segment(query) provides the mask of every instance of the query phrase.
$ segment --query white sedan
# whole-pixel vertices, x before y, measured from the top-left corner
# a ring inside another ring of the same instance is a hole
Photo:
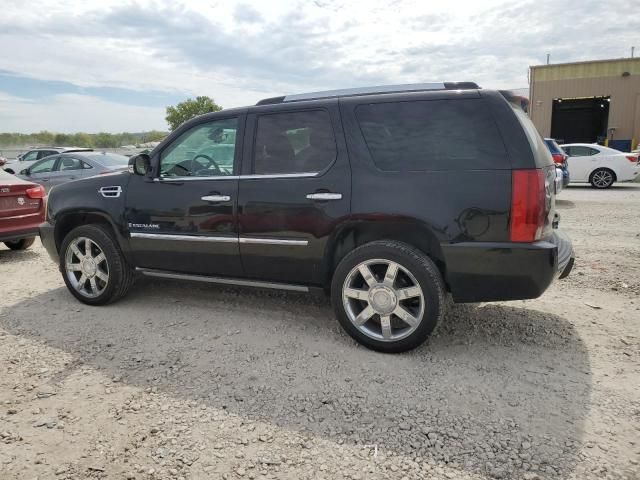
[[[615,181],[622,182],[633,181],[640,173],[640,166],[637,155],[629,153],[624,153],[614,149],[594,144],[573,143],[560,146],[569,156],[567,160],[571,182],[589,182],[595,188],[609,188]]]

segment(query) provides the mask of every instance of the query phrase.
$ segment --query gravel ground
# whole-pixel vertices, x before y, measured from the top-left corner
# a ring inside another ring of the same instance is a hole
[[[427,344],[409,354],[383,355],[360,347],[340,330],[326,298],[157,280],[140,280],[126,299],[108,307],[91,308],[74,301],[40,244],[23,253],[0,249],[0,479],[73,479],[96,478],[137,479],[304,479],[309,478],[392,479],[640,479],[640,340],[640,267],[640,186],[634,183],[599,192],[585,187],[568,187],[557,200],[563,227],[573,239],[578,262],[570,278],[554,284],[540,300],[456,306]]]

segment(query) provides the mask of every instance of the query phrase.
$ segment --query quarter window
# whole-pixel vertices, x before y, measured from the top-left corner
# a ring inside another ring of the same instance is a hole
[[[287,112],[258,116],[257,132],[254,149],[254,164],[253,174],[264,174],[316,173],[324,170],[335,161],[337,152],[335,140],[328,111],[323,110]]]
[[[505,169],[511,167],[501,138],[493,119],[481,100],[434,100],[411,102],[380,103],[357,106],[356,116],[375,165],[382,171],[434,171],[472,169]]]
[[[234,164],[238,118],[217,120],[196,125],[182,134],[162,152],[160,163],[160,176],[165,177],[204,176],[225,176],[234,174]]]

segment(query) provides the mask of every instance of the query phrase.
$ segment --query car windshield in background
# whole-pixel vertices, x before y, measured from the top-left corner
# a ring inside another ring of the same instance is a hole
[[[129,158],[123,155],[108,153],[95,153],[97,154],[83,155],[83,156],[90,160],[94,161],[108,167],[127,167],[129,160]]]

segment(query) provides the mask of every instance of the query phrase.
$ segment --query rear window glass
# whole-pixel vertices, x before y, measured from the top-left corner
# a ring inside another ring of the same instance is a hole
[[[464,100],[442,100],[407,102],[380,103],[357,106],[356,116],[375,165],[382,171],[432,171],[478,169],[506,169],[511,167],[501,138],[493,119],[481,100],[466,99]]]

